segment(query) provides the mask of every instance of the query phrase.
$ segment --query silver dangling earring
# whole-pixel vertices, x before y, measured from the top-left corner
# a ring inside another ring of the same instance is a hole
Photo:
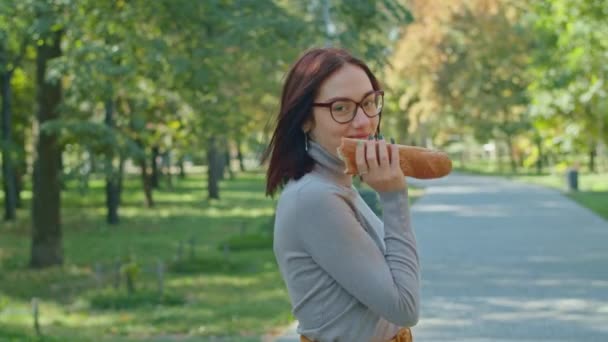
[[[308,135],[309,134],[305,133],[305,151],[308,151],[309,149]]]

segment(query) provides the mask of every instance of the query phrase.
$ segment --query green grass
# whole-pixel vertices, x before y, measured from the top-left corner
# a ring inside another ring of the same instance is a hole
[[[479,162],[475,163],[468,163],[466,168],[460,167],[456,164],[455,170],[462,172],[473,174],[498,176],[529,183],[550,187],[562,191],[565,195],[583,206],[588,208],[604,218],[608,220],[608,172],[597,173],[581,172],[578,177],[578,185],[579,191],[575,192],[569,192],[567,188],[566,176],[564,171],[557,171],[553,173],[544,173],[539,175],[533,170],[527,170],[521,171],[515,174],[508,172],[498,172],[494,163],[490,164],[486,163]]]
[[[264,174],[257,172],[238,174],[237,179],[221,182],[221,200],[206,200],[205,177],[195,174],[183,180],[176,179],[173,192],[163,188],[154,192],[156,208],[146,209],[138,177],[126,178],[120,211],[121,222],[117,227],[105,224],[104,184],[101,179],[93,180],[87,193],[80,193],[75,184],[68,182],[67,190],[62,193],[62,219],[65,266],[41,270],[27,269],[30,247],[30,209],[19,209],[17,223],[3,223],[0,229],[0,341],[139,341],[143,340],[164,341],[202,341],[222,336],[221,341],[258,341],[266,334],[279,332],[294,319],[285,286],[280,276],[269,241],[264,236],[270,232],[276,200],[264,197]],[[118,290],[114,288],[116,261],[129,259],[134,262],[136,294],[128,298],[124,281]],[[39,298],[41,328],[44,338],[36,338],[33,332],[30,301],[34,297]],[[163,298],[158,291],[155,269],[159,259],[166,264]],[[24,190],[25,208],[30,207],[31,193]],[[95,267],[103,269],[104,277],[99,282],[96,277]],[[412,200],[421,195],[422,189],[410,189]],[[192,257],[189,241],[195,237],[195,249]],[[181,242],[183,251],[181,260],[175,260]]]
[[[220,201],[206,200],[205,179],[199,174],[176,182],[175,191],[161,190],[155,192],[156,208],[148,209],[143,206],[143,195],[136,177],[127,180],[120,213],[122,221],[117,227],[104,224],[104,204],[103,181],[92,181],[90,192],[82,196],[68,184],[68,190],[63,193],[62,219],[64,232],[65,266],[40,271],[28,270],[26,266],[29,255],[29,211],[20,210],[17,223],[3,225],[0,242],[0,300],[4,307],[0,312],[0,324],[7,333],[0,331],[0,335],[31,336],[30,298],[40,297],[42,330],[45,335],[64,340],[98,340],[102,337],[109,340],[137,340],[161,336],[188,336],[202,338],[225,336],[236,340],[247,339],[257,340],[265,333],[292,320],[288,297],[277,269],[271,249],[244,250],[228,253],[228,261],[218,250],[218,245],[236,235],[258,231],[271,224],[275,201],[263,197],[263,175],[258,173],[240,174],[238,180],[222,182]],[[151,270],[159,259],[171,264],[181,241],[185,241],[183,259],[189,258],[189,239],[196,238],[195,257],[208,259],[216,265],[222,262],[239,265],[238,270],[182,273],[168,271],[165,278],[165,291],[186,301],[183,305],[139,305],[140,300],[136,298],[132,306],[124,310],[100,310],[91,305],[96,294],[112,294],[119,299],[127,293],[123,284],[118,292],[112,287],[113,277],[108,275],[102,289],[98,291],[94,270],[96,262],[108,271],[116,261],[133,255],[141,269],[136,285],[141,293],[156,291],[156,276]],[[24,196],[28,201],[32,194],[26,191]]]

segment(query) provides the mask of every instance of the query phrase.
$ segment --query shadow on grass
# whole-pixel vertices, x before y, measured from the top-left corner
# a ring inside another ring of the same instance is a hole
[[[27,311],[32,297],[40,298],[44,314],[43,332],[62,341],[107,340],[117,341],[150,340],[173,340],[172,333],[177,338],[200,340],[199,336],[224,336],[223,341],[256,341],[260,335],[276,326],[285,326],[291,319],[288,297],[277,268],[271,248],[258,250],[230,251],[230,260],[243,268],[177,274],[167,271],[164,278],[166,291],[185,300],[182,305],[134,306],[129,308],[98,310],[90,307],[89,295],[113,287],[112,273],[117,261],[133,255],[143,268],[136,285],[138,289],[155,290],[157,282],[154,267],[159,259],[168,265],[176,256],[181,244],[185,258],[190,255],[190,239],[195,238],[195,255],[202,256],[212,253],[223,255],[219,245],[233,236],[271,230],[274,201],[264,197],[263,174],[242,174],[235,180],[221,182],[221,200],[206,200],[205,178],[197,175],[175,182],[174,192],[163,189],[154,192],[157,207],[149,209],[143,206],[143,194],[137,178],[125,178],[123,202],[119,210],[121,221],[119,225],[111,226],[105,223],[104,179],[92,180],[89,192],[84,196],[71,184],[63,194],[62,211],[64,266],[34,271],[27,268],[31,236],[30,201],[18,212],[19,220],[2,231],[0,242],[0,297],[8,298],[9,305]],[[15,336],[16,340],[30,340],[30,323],[27,315],[17,324],[0,315],[0,335]],[[96,274],[97,265],[103,270],[104,278],[100,289]],[[118,291],[127,292],[123,282]]]
[[[271,251],[257,251],[249,253],[242,253],[237,258],[243,260],[256,260],[258,269],[251,273],[227,274],[214,274],[168,275],[165,282],[166,292],[186,302],[181,305],[174,303],[170,305],[133,305],[126,308],[123,302],[118,309],[111,306],[99,310],[68,303],[58,303],[60,312],[55,312],[43,306],[44,323],[42,327],[44,332],[63,341],[79,340],[70,333],[76,326],[80,340],[91,340],[103,336],[112,340],[136,340],[173,334],[185,337],[224,337],[228,340],[237,336],[258,340],[261,335],[277,326],[284,326],[292,320],[288,297],[276,268]],[[78,302],[95,293],[113,293],[124,296],[124,288],[117,292],[107,288],[102,291],[90,289],[73,298],[73,302]],[[10,333],[18,338],[25,336],[28,328],[25,324],[10,330]],[[154,294],[154,290],[141,289],[142,293],[150,293]],[[79,323],[74,317],[86,320]],[[48,300],[54,303],[57,298],[53,297]]]
[[[175,258],[181,248],[184,256],[189,256],[193,247],[197,256],[206,255],[210,252],[219,253],[221,243],[237,235],[267,231],[271,229],[272,215],[263,215],[252,217],[238,215],[228,216],[224,213],[213,217],[194,216],[148,217],[137,216],[125,218],[119,226],[109,226],[99,223],[95,218],[85,219],[81,221],[66,219],[64,233],[64,250],[65,266],[39,270],[28,270],[29,250],[29,228],[27,234],[21,231],[4,234],[0,249],[0,290],[8,295],[27,301],[32,297],[41,297],[49,300],[56,299],[61,302],[69,301],[94,284],[95,266],[99,265],[107,272],[119,260],[123,260],[132,255],[143,267],[154,267],[159,259],[167,263]],[[247,260],[254,264],[256,260]],[[189,243],[194,238],[194,244]],[[249,266],[243,268],[249,270]]]

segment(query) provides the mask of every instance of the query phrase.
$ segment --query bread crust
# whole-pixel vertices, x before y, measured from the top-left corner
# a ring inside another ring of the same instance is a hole
[[[421,179],[427,179],[440,178],[449,174],[452,169],[452,162],[447,153],[420,147],[396,144],[399,148],[400,162],[400,166],[405,176]],[[346,167],[345,173],[352,175],[358,174],[356,159],[356,150],[357,144],[360,139],[347,138],[343,137],[340,145],[338,148],[338,154],[345,163]]]

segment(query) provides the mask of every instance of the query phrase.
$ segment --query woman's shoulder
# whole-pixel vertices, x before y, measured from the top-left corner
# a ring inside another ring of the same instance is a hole
[[[306,199],[325,198],[337,195],[350,197],[352,190],[339,185],[313,172],[309,172],[301,178],[297,180],[290,180],[286,185],[281,194],[281,198],[290,199],[297,199],[301,200]]]
[[[349,206],[353,206],[356,199],[357,194],[351,189],[346,188],[326,179],[321,176],[309,173],[298,180],[293,180],[288,183],[283,190],[277,202],[277,214],[289,217],[300,217],[302,220],[302,213],[309,215],[323,214],[340,204],[342,202]]]
[[[297,180],[290,180],[286,185],[280,195],[277,203],[276,214],[276,223],[285,229],[294,229],[289,227],[295,227],[308,221],[320,215],[325,215],[328,211],[335,212],[331,210],[340,202],[350,203],[354,195],[345,188],[326,179],[321,176],[309,173]]]

